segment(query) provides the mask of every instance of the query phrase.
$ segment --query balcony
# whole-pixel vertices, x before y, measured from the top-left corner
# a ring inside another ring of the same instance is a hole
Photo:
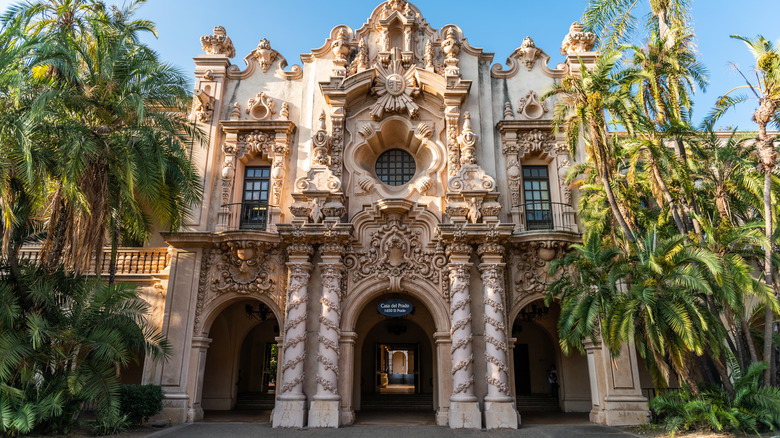
[[[170,265],[170,260],[167,247],[163,248],[121,248],[117,250],[116,267],[116,275],[132,277],[139,276],[159,275]],[[38,263],[40,256],[40,247],[36,246],[27,246],[22,248],[19,259],[32,263]],[[111,253],[111,248],[106,246],[103,250],[100,265],[100,271],[103,276],[108,275]],[[89,271],[85,273],[92,276],[97,272],[94,261],[90,265]]]
[[[557,232],[580,233],[576,221],[576,210],[569,204],[545,201],[534,201],[517,206],[515,211],[519,211],[520,215],[519,232]]]
[[[268,220],[268,204],[264,202],[245,202],[241,203],[225,204],[221,206],[219,217],[218,230],[223,231],[249,230],[258,231],[266,231]]]

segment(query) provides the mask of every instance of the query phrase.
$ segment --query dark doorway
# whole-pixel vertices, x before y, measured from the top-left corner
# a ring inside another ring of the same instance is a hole
[[[530,363],[528,344],[516,344],[514,350],[515,380],[516,394],[521,395],[531,394],[531,386]]]

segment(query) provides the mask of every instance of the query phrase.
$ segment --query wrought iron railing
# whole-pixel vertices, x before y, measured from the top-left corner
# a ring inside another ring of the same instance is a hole
[[[222,205],[219,217],[219,226],[222,231],[247,230],[266,231],[268,220],[268,204],[263,202],[244,202],[240,203],[226,204]]]
[[[121,248],[117,250],[116,265],[116,275],[150,275],[159,274],[168,267],[170,260],[168,252],[168,248]],[[40,247],[36,246],[31,246],[27,247],[23,247],[20,253],[20,260],[38,263],[40,256]],[[111,256],[111,248],[104,248],[100,262],[100,269],[101,275],[108,275],[109,267]],[[93,274],[97,272],[94,260],[90,266],[88,274]]]
[[[555,231],[578,232],[575,209],[569,204],[545,201],[534,201],[520,205],[521,221],[521,231]]]

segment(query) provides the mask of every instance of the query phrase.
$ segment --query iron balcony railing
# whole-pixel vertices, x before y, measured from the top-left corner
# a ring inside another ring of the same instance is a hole
[[[543,201],[534,201],[520,205],[521,219],[521,231],[560,231],[577,233],[578,229],[576,221],[576,211],[571,205],[562,203]]]
[[[221,229],[226,231],[243,230],[265,231],[267,226],[268,218],[268,204],[264,202],[244,202],[242,203],[224,204],[221,208],[220,220],[219,224]]]

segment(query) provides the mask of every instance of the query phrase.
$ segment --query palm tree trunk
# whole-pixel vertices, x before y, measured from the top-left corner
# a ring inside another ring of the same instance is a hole
[[[771,167],[764,166],[764,198],[765,234],[768,242],[765,248],[764,261],[765,281],[771,291],[774,291],[774,287],[772,263],[772,207],[771,192],[772,176]],[[765,313],[764,347],[763,358],[770,366],[764,372],[764,385],[768,387],[771,386],[772,376],[771,368],[773,352],[773,346],[772,337],[774,329],[774,311],[771,306],[767,303]]]
[[[119,240],[119,236],[121,232],[121,221],[122,199],[120,195],[118,202],[117,211],[115,212],[114,227],[112,234],[111,250],[109,268],[109,275],[108,284],[113,286],[116,275],[116,269],[117,253]]]
[[[616,201],[611,185],[610,171],[607,162],[607,154],[599,136],[597,128],[591,124],[589,128],[591,139],[599,156],[598,163],[601,173],[601,179],[607,199],[614,216],[618,223],[626,239],[631,243],[635,243],[635,237]]]
[[[758,362],[758,357],[756,347],[748,324],[746,320],[743,316],[741,320],[742,331],[745,338],[748,349],[752,363]]]
[[[687,230],[681,217],[678,210],[677,205],[672,196],[669,189],[661,175],[656,161],[651,152],[649,152],[648,156],[656,183],[658,184],[669,206],[676,225],[681,235],[687,235]]]

